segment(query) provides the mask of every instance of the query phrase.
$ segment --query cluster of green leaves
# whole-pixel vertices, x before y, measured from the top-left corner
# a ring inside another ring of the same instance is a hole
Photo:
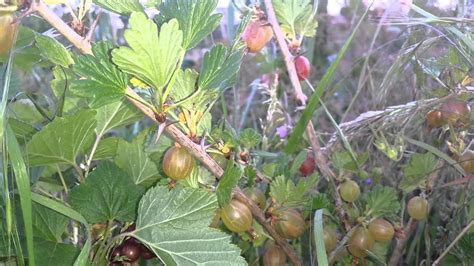
[[[389,218],[396,217],[400,209],[400,202],[399,202],[396,189],[392,187],[378,185],[373,187],[371,191],[364,195],[363,200],[365,204],[365,208],[364,212],[366,216],[369,216],[373,218],[385,217]]]
[[[436,157],[432,153],[428,152],[423,154],[417,153],[412,155],[408,164],[404,166],[403,171],[404,171],[404,175],[401,182],[399,187],[406,192],[410,192],[417,188],[421,187],[422,188],[426,187],[426,182],[430,174],[435,170],[436,162]]]
[[[123,223],[137,220],[137,230],[133,232],[135,237],[153,249],[166,264],[205,263],[245,265],[237,247],[230,244],[229,235],[207,227],[218,206],[217,199],[224,204],[228,200],[241,175],[240,167],[230,167],[215,194],[198,189],[176,189],[170,192],[167,187],[155,186],[161,177],[159,162],[164,151],[172,142],[163,136],[158,143],[150,142],[151,130],[146,129],[129,141],[119,136],[110,136],[113,130],[138,121],[144,116],[124,100],[126,96],[135,98],[140,96],[128,94],[127,90],[134,85],[130,79],[140,80],[153,93],[140,101],[162,112],[164,103],[168,103],[169,111],[179,108],[175,115],[185,110],[196,115],[194,123],[201,128],[198,133],[211,132],[209,110],[220,94],[235,82],[244,52],[244,45],[236,40],[228,47],[219,43],[205,54],[200,72],[180,68],[186,51],[195,47],[219,25],[222,15],[214,13],[218,1],[149,1],[146,6],[157,6],[161,12],[154,20],[148,19],[139,1],[96,0],[96,4],[108,10],[129,17],[129,28],[124,32],[128,46],[116,47],[111,42],[99,42],[93,45],[91,55],[74,55],[54,38],[23,29],[21,34],[33,40],[35,50],[53,69],[52,89],[58,103],[54,110],[45,110],[35,117],[24,113],[27,107],[36,115],[41,107],[17,102],[17,118],[9,118],[16,137],[20,137],[25,146],[26,160],[31,167],[38,167],[42,187],[53,188],[47,183],[55,179],[68,191],[72,187],[69,197],[70,208],[59,202],[37,196],[34,212],[35,243],[39,243],[36,251],[46,253],[47,248],[55,251],[49,256],[43,256],[40,265],[56,265],[58,261],[81,264],[86,262],[91,245],[89,237],[80,255],[76,248],[62,243],[69,218],[79,220],[89,232],[89,224],[119,221]],[[254,131],[246,130],[241,135],[241,144],[248,148],[258,145],[261,137]],[[182,182],[180,186],[198,187],[198,183],[206,176],[206,172],[195,170],[192,182]],[[38,132],[30,123],[41,126],[46,123]],[[29,121],[18,118],[23,112]],[[139,92],[144,91],[141,87],[135,87]],[[63,213],[72,214],[68,219]]]
[[[289,207],[287,208],[305,206],[309,204],[308,197],[307,193],[309,189],[313,188],[316,183],[318,179],[318,175],[312,175],[307,178],[301,178],[296,184],[291,180],[283,176],[277,176],[273,181],[270,186],[270,195],[274,201],[275,200],[277,204],[283,207]]]

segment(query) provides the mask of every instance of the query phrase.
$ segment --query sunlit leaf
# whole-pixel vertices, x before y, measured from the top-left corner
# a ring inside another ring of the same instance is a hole
[[[176,18],[179,22],[180,30],[183,30],[183,47],[187,50],[192,49],[208,35],[214,31],[219,25],[222,14],[213,14],[217,6],[218,1],[216,0],[197,1],[193,0],[167,0],[159,7],[160,13],[157,19],[160,25],[163,22]]]
[[[93,2],[99,6],[112,12],[124,15],[129,15],[133,12],[144,12],[143,8],[141,5],[139,0],[126,0],[128,1],[120,0],[94,0]]]
[[[178,21],[173,19],[162,25],[159,33],[157,25],[144,14],[133,12],[129,21],[130,28],[125,31],[125,38],[129,47],[123,46],[112,51],[113,62],[118,65],[120,69],[125,72],[133,75],[159,91],[166,85],[177,65],[184,51],[182,47],[183,34],[179,27]]]
[[[224,89],[228,87],[233,83],[240,68],[241,61],[243,56],[243,48],[229,53],[227,48],[223,44],[218,44],[209,52],[204,55],[204,61],[198,83],[199,87],[204,90]]]
[[[227,205],[231,201],[232,197],[232,191],[237,185],[242,173],[241,169],[237,166],[231,165],[230,162],[225,170],[224,174],[220,180],[216,190],[216,193],[219,205],[222,207]]]
[[[270,196],[279,204],[286,207],[299,207],[304,204],[308,201],[306,194],[316,183],[318,179],[317,175],[312,175],[307,178],[299,180],[297,185],[292,181],[288,179],[283,176],[277,176],[270,186]]]
[[[403,178],[400,184],[400,188],[406,192],[410,192],[420,186],[422,187],[426,185],[425,184],[427,178],[434,169],[437,161],[435,156],[430,152],[423,154],[416,153],[412,155],[408,164],[403,167],[404,173]]]
[[[166,265],[247,265],[240,255],[240,248],[231,244],[230,236],[216,229],[208,228],[217,206],[217,200],[215,194],[197,189],[185,189],[177,188],[170,190],[166,187],[157,186],[147,192],[140,202],[136,224],[136,230],[132,233],[134,237],[154,251]]]
[[[73,208],[82,214],[86,218],[89,223],[96,223],[110,221],[116,219],[122,221],[132,221],[135,219],[136,209],[140,198],[144,191],[142,187],[134,185],[132,181],[125,172],[112,163],[105,161],[100,164],[87,178],[85,183],[81,184],[73,189],[70,194],[70,202]]]
[[[77,58],[74,67],[74,71],[82,78],[72,81],[71,88],[76,95],[88,98],[92,98],[91,107],[98,107],[110,103],[119,101],[124,97],[128,82],[128,77],[115,66],[110,59],[109,51],[113,48],[111,44],[106,42],[99,42],[92,47],[94,56],[90,55],[82,55]]]
[[[67,68],[69,66],[75,63],[71,56],[68,50],[60,43],[56,40],[50,37],[43,35],[36,35],[35,39],[36,41],[36,45],[40,50],[43,57],[49,60],[55,64],[60,65]]]
[[[377,185],[364,197],[366,203],[365,210],[365,214],[374,218],[388,216],[396,216],[400,208],[400,204],[397,196],[397,192],[394,188],[390,187],[383,186]]]
[[[156,164],[151,159],[149,153],[145,152],[144,145],[148,131],[144,130],[136,137],[131,142],[121,139],[118,144],[117,150],[117,154],[114,161],[118,166],[124,170],[133,181],[134,184],[150,185],[160,177]]]
[[[248,128],[244,130],[239,134],[240,143],[245,147],[249,149],[253,148],[260,144],[262,137],[259,133],[254,130],[250,128]]]
[[[94,129],[96,126],[95,114],[97,113],[93,110],[82,110],[73,115],[64,117],[58,117],[33,136],[30,142],[27,143],[28,162],[30,166],[37,165],[42,165],[56,163],[63,163],[72,165],[76,165],[76,156],[91,145],[94,139]]]

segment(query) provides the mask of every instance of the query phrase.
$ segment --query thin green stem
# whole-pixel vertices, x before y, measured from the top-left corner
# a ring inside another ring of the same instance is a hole
[[[148,108],[150,109],[156,114],[158,113],[157,109],[152,105],[144,100],[144,99],[137,95],[129,94],[131,93],[126,92],[126,96],[131,99],[136,101],[144,105]]]
[[[180,57],[180,59],[177,64],[175,71],[174,71],[170,80],[167,85],[165,90],[162,95],[160,103],[161,103],[161,107],[160,105],[161,109],[165,103],[168,96],[170,92],[173,87],[182,64],[185,55],[185,51],[184,48],[181,52]]]
[[[56,168],[59,176],[60,178],[61,183],[65,191],[65,193],[68,193],[68,188],[67,186],[64,178],[62,172],[59,167],[57,163],[56,165]]]

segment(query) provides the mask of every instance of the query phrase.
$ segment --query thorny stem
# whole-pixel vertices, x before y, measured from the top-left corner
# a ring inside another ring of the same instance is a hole
[[[280,27],[274,11],[272,1],[270,0],[264,0],[268,18],[268,21],[272,26],[276,39],[282,53],[290,79],[298,101],[303,107],[306,103],[307,97],[302,91],[301,85],[298,79],[293,57],[290,52],[283,34]]]
[[[300,82],[297,76],[294,61],[287,44],[276,17],[271,0],[265,0],[265,5],[269,22],[272,26],[274,33],[283,56],[293,89],[299,102],[304,106],[306,103],[307,97],[302,91]],[[310,121],[306,128],[306,132],[309,138],[315,160],[321,172],[328,180],[334,192],[334,196],[335,200],[337,213],[346,231],[350,230],[350,226],[347,220],[347,216],[344,209],[342,207],[342,202],[335,183],[336,177],[330,168],[326,159],[322,154],[320,145],[312,122]]]
[[[50,10],[42,0],[31,4],[31,11],[39,13],[43,18],[63,35],[77,48],[84,54],[92,54],[91,44],[79,35],[58,17],[55,13]],[[185,148],[205,166],[215,177],[220,177],[224,174],[224,170],[220,167],[216,161],[211,158],[201,146],[193,142],[174,125],[168,125],[165,130],[171,138]],[[288,256],[294,265],[303,265],[299,257],[289,244],[280,236],[276,232],[270,224],[266,221],[265,216],[261,209],[257,206],[237,187],[234,191],[234,195],[238,200],[247,204],[250,208],[254,217],[265,229],[269,234],[280,246]],[[127,88],[126,94],[133,105],[134,105],[155,123],[159,124],[155,117],[155,112],[136,99],[137,95],[131,88]]]

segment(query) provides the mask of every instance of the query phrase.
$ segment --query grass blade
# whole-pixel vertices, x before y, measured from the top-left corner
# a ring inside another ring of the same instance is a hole
[[[463,33],[458,29],[452,26],[447,26],[446,28],[452,33],[462,40],[466,46],[468,46],[471,51],[474,51],[474,41],[469,38]],[[411,9],[423,16],[427,18],[439,20],[440,18],[419,7],[414,4],[412,4]]]
[[[349,142],[337,123],[333,117],[330,113],[325,104],[320,99],[320,103],[324,110],[326,114],[335,128],[343,143],[344,148],[348,151],[351,157],[351,158],[357,167],[358,169],[359,167],[359,165],[356,154],[354,152]]]
[[[32,193],[32,200],[37,203],[42,205],[53,210],[70,218],[83,224],[87,229],[88,225],[88,224],[86,220],[81,214],[70,207],[58,201],[44,196],[36,193]]]
[[[324,240],[323,223],[323,210],[325,209],[320,209],[315,212],[314,219],[314,237],[316,245],[317,258],[318,264],[320,266],[327,266],[328,264],[328,260],[325,248]]]
[[[74,266],[84,266],[88,265],[88,259],[91,248],[91,238],[88,238],[76,260],[74,263]]]
[[[22,156],[19,144],[11,128],[7,126],[6,131],[6,144],[8,153],[15,178],[20,199],[22,213],[25,231],[26,240],[27,242],[28,264],[34,266],[35,264],[34,254],[33,231],[32,214],[31,193],[30,180],[25,163]]]
[[[464,176],[466,176],[466,174],[464,170],[460,165],[460,164],[451,158],[446,154],[438,149],[426,143],[416,140],[410,138],[406,136],[402,137],[407,141],[412,144],[420,147],[430,152],[444,160],[453,167]]]
[[[318,104],[321,97],[325,90],[328,86],[340,62],[344,56],[350,46],[353,39],[358,29],[362,22],[365,18],[367,14],[369,9],[367,9],[363,15],[342,48],[338,54],[336,59],[332,63],[323,77],[319,83],[315,91],[311,96],[305,109],[302,114],[302,115],[293,131],[288,140],[288,143],[284,149],[285,153],[289,154],[293,154],[296,150],[303,134]]]
[[[84,245],[73,266],[83,266],[88,265],[88,258],[91,248],[91,238],[90,233],[89,226],[85,218],[79,213],[73,209],[66,205],[60,202],[41,195],[40,194],[32,193],[32,200],[39,204],[51,209],[68,217],[83,224],[87,231],[87,240]]]

